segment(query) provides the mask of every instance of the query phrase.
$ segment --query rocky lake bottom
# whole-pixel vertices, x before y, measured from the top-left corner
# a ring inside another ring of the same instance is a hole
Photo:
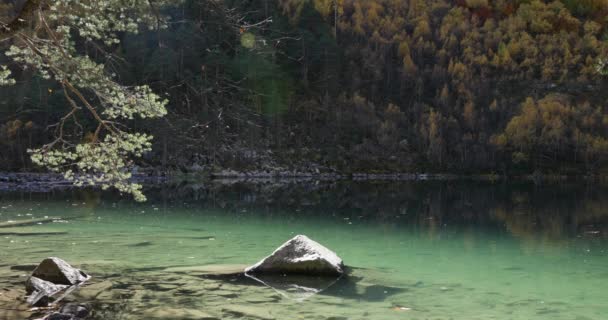
[[[527,186],[456,185],[452,183],[414,183],[392,184],[297,185],[288,187],[235,185],[221,187],[187,186],[148,191],[150,201],[141,204],[107,193],[68,190],[45,193],[0,193],[0,319],[37,319],[44,316],[44,310],[32,310],[25,302],[23,284],[37,263],[48,256],[58,256],[90,274],[92,279],[64,300],[91,304],[93,319],[372,319],[562,319],[575,320],[604,319],[608,311],[605,301],[608,292],[607,191],[601,187],[589,189],[584,186],[549,187]],[[279,245],[296,234],[305,234],[338,253],[349,268],[348,275],[333,279],[290,277],[272,277],[261,282],[241,274],[243,269],[270,253]],[[26,220],[33,221],[28,226],[14,223]]]

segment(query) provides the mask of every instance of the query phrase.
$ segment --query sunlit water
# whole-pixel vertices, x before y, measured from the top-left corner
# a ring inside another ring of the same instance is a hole
[[[35,263],[48,256],[57,256],[85,269],[98,281],[112,284],[103,295],[96,298],[100,308],[107,308],[104,318],[118,319],[447,319],[606,319],[608,312],[608,244],[606,236],[608,220],[608,192],[602,187],[575,185],[562,186],[498,185],[449,182],[429,183],[354,183],[297,185],[284,187],[238,184],[230,186],[187,186],[150,190],[148,203],[137,204],[115,195],[81,191],[58,192],[47,194],[0,194],[0,222],[47,217],[63,217],[64,221],[31,226],[0,228],[0,285],[12,290],[19,290],[27,272],[11,267]],[[179,267],[194,266],[253,264],[296,234],[304,234],[337,252],[353,270],[350,276],[304,301],[279,294],[274,290],[237,277],[206,278],[193,272],[171,273]],[[0,320],[18,316],[14,313],[0,310]],[[158,282],[166,287],[153,286],[149,282]]]

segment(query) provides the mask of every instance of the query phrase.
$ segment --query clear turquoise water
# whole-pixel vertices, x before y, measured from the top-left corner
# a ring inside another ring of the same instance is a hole
[[[5,275],[5,286],[16,285],[20,271],[10,270],[11,266],[38,262],[49,255],[61,257],[75,265],[87,266],[87,271],[100,278],[130,270],[140,277],[154,279],[162,268],[212,265],[253,264],[295,234],[305,234],[337,252],[353,270],[352,280],[343,280],[325,291],[302,302],[283,297],[257,301],[251,297],[275,294],[273,290],[244,284],[224,303],[213,291],[205,292],[204,299],[191,297],[187,302],[160,297],[162,303],[149,298],[148,303],[172,310],[203,309],[219,318],[257,318],[246,313],[225,313],[226,304],[260,309],[276,319],[606,319],[608,312],[608,228],[608,193],[604,188],[574,185],[541,187],[458,183],[435,183],[298,185],[287,187],[237,185],[218,187],[186,186],[149,191],[150,202],[140,205],[114,195],[74,191],[49,194],[0,194],[0,222],[49,216],[65,217],[66,221],[16,228],[0,228],[0,232],[64,232],[56,235],[0,235],[0,276]],[[123,313],[122,318],[145,319],[134,311]],[[174,319],[197,317],[176,314]]]

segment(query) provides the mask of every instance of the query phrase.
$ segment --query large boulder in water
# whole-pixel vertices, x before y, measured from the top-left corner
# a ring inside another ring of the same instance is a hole
[[[51,283],[61,285],[75,285],[83,282],[89,279],[88,275],[80,270],[73,267],[63,260],[55,257],[50,257],[43,260],[33,271],[32,276]]]
[[[90,276],[80,270],[73,267],[63,260],[55,257],[51,257],[42,261],[34,270],[32,274],[26,282],[26,291],[29,296],[27,300],[31,305],[46,305],[52,297],[65,290],[69,290],[74,288],[88,280]]]
[[[252,266],[247,268],[245,272],[249,274],[293,274],[319,276],[338,276],[344,274],[344,265],[342,259],[329,249],[303,235],[298,235],[282,245],[269,256]]]

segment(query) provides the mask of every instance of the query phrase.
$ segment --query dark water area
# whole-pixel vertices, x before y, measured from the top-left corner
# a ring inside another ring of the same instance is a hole
[[[0,319],[17,319],[37,316],[20,310],[8,297],[18,296],[29,266],[48,256],[59,256],[90,272],[94,276],[93,284],[72,298],[95,303],[95,319],[349,319],[604,319],[608,311],[605,301],[608,285],[608,190],[605,185],[571,183],[567,184],[496,183],[453,180],[412,182],[244,182],[232,181],[165,185],[147,189],[148,203],[138,203],[116,194],[72,189],[42,193],[20,192],[0,193],[0,223],[61,216],[56,222],[0,228],[0,287],[5,286],[4,295],[0,295]],[[302,285],[317,288],[318,293],[300,292],[280,279],[267,279],[265,285],[233,272],[254,263],[296,234],[305,234],[337,252],[351,268],[351,274],[335,281]]]

